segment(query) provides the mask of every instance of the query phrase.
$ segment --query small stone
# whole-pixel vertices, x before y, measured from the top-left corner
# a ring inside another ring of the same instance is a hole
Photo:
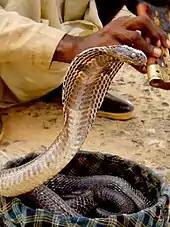
[[[137,156],[141,156],[143,154],[139,153],[136,153]]]
[[[148,131],[147,129],[148,133],[154,134],[155,133],[155,129],[148,129]]]
[[[168,107],[170,105],[166,102],[162,102],[161,105],[165,107]]]
[[[161,166],[157,166],[156,169],[157,170],[165,170],[165,167]]]
[[[149,141],[148,144],[148,145],[152,146],[153,145],[160,144],[160,141],[156,139],[153,139]]]
[[[41,115],[37,113],[33,113],[32,116],[32,117],[36,117],[35,118],[40,116]]]
[[[9,145],[12,143],[8,141],[4,141],[1,145],[5,147],[9,146]]]
[[[44,122],[43,124],[43,128],[47,130],[47,129],[51,128],[50,127],[48,122]]]
[[[149,92],[150,91],[148,87],[144,87],[142,90],[146,92]]]

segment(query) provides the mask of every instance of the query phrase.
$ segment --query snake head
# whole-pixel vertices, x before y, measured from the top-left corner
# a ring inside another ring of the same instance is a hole
[[[126,62],[133,65],[140,66],[146,64],[147,59],[145,54],[140,50],[138,50],[134,48],[130,47],[126,45],[117,45],[110,47],[113,48],[113,52],[116,52],[116,57],[121,61]]]

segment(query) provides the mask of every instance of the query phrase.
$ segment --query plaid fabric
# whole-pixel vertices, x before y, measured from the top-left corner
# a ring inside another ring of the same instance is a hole
[[[23,226],[30,227],[32,226],[37,227],[42,227],[49,226],[53,227],[64,226],[100,227],[109,226],[121,227],[125,226],[130,227],[136,226],[137,227],[151,226],[155,227],[159,226],[162,227],[166,227],[168,222],[168,217],[170,198],[170,192],[168,186],[151,170],[144,166],[129,160],[123,159],[118,156],[114,156],[109,154],[103,154],[99,152],[94,153],[84,151],[80,151],[73,159],[63,170],[62,173],[75,176],[100,175],[112,175],[121,177],[128,181],[134,188],[140,190],[153,204],[153,206],[136,213],[130,214],[115,215],[109,218],[103,218],[91,219],[86,217],[76,218],[78,217],[66,218],[60,217],[45,210],[41,209],[37,209],[34,207],[30,207],[23,203],[21,197],[11,198],[1,198],[1,215],[0,213],[1,221],[0,226],[17,227]]]

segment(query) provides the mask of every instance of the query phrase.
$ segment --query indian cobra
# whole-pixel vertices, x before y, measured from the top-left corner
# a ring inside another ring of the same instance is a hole
[[[62,170],[71,160],[78,151],[86,138],[89,131],[96,116],[97,111],[100,107],[103,101],[105,95],[113,78],[119,70],[123,64],[125,62],[132,65],[141,66],[145,64],[146,60],[144,53],[131,47],[124,45],[115,45],[117,46],[97,47],[86,50],[76,56],[71,63],[65,76],[63,87],[63,96],[64,124],[61,131],[53,143],[49,147],[47,150],[27,163],[17,167],[6,169],[2,169],[0,173],[0,195],[2,196],[11,197],[26,193],[41,185],[50,179]]]

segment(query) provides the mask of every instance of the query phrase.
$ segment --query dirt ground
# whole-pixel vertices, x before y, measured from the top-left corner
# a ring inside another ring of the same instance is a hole
[[[122,95],[132,101],[135,107],[134,117],[130,120],[121,122],[102,118],[97,118],[83,146],[83,149],[94,151],[99,151],[120,155],[120,156],[132,159],[151,167],[155,169],[161,174],[167,178],[170,184],[170,93],[167,91],[151,88],[148,84],[146,77],[135,70],[132,67],[125,65],[117,75],[110,88],[110,93]],[[33,102],[28,104],[8,109],[3,111],[3,118],[5,133],[3,140],[0,145],[1,164],[3,164],[6,160],[23,154],[32,151],[45,149],[55,138],[62,126],[63,121],[62,108],[60,105],[55,103],[51,104],[40,102]],[[127,13],[124,9],[121,13],[122,15]]]

